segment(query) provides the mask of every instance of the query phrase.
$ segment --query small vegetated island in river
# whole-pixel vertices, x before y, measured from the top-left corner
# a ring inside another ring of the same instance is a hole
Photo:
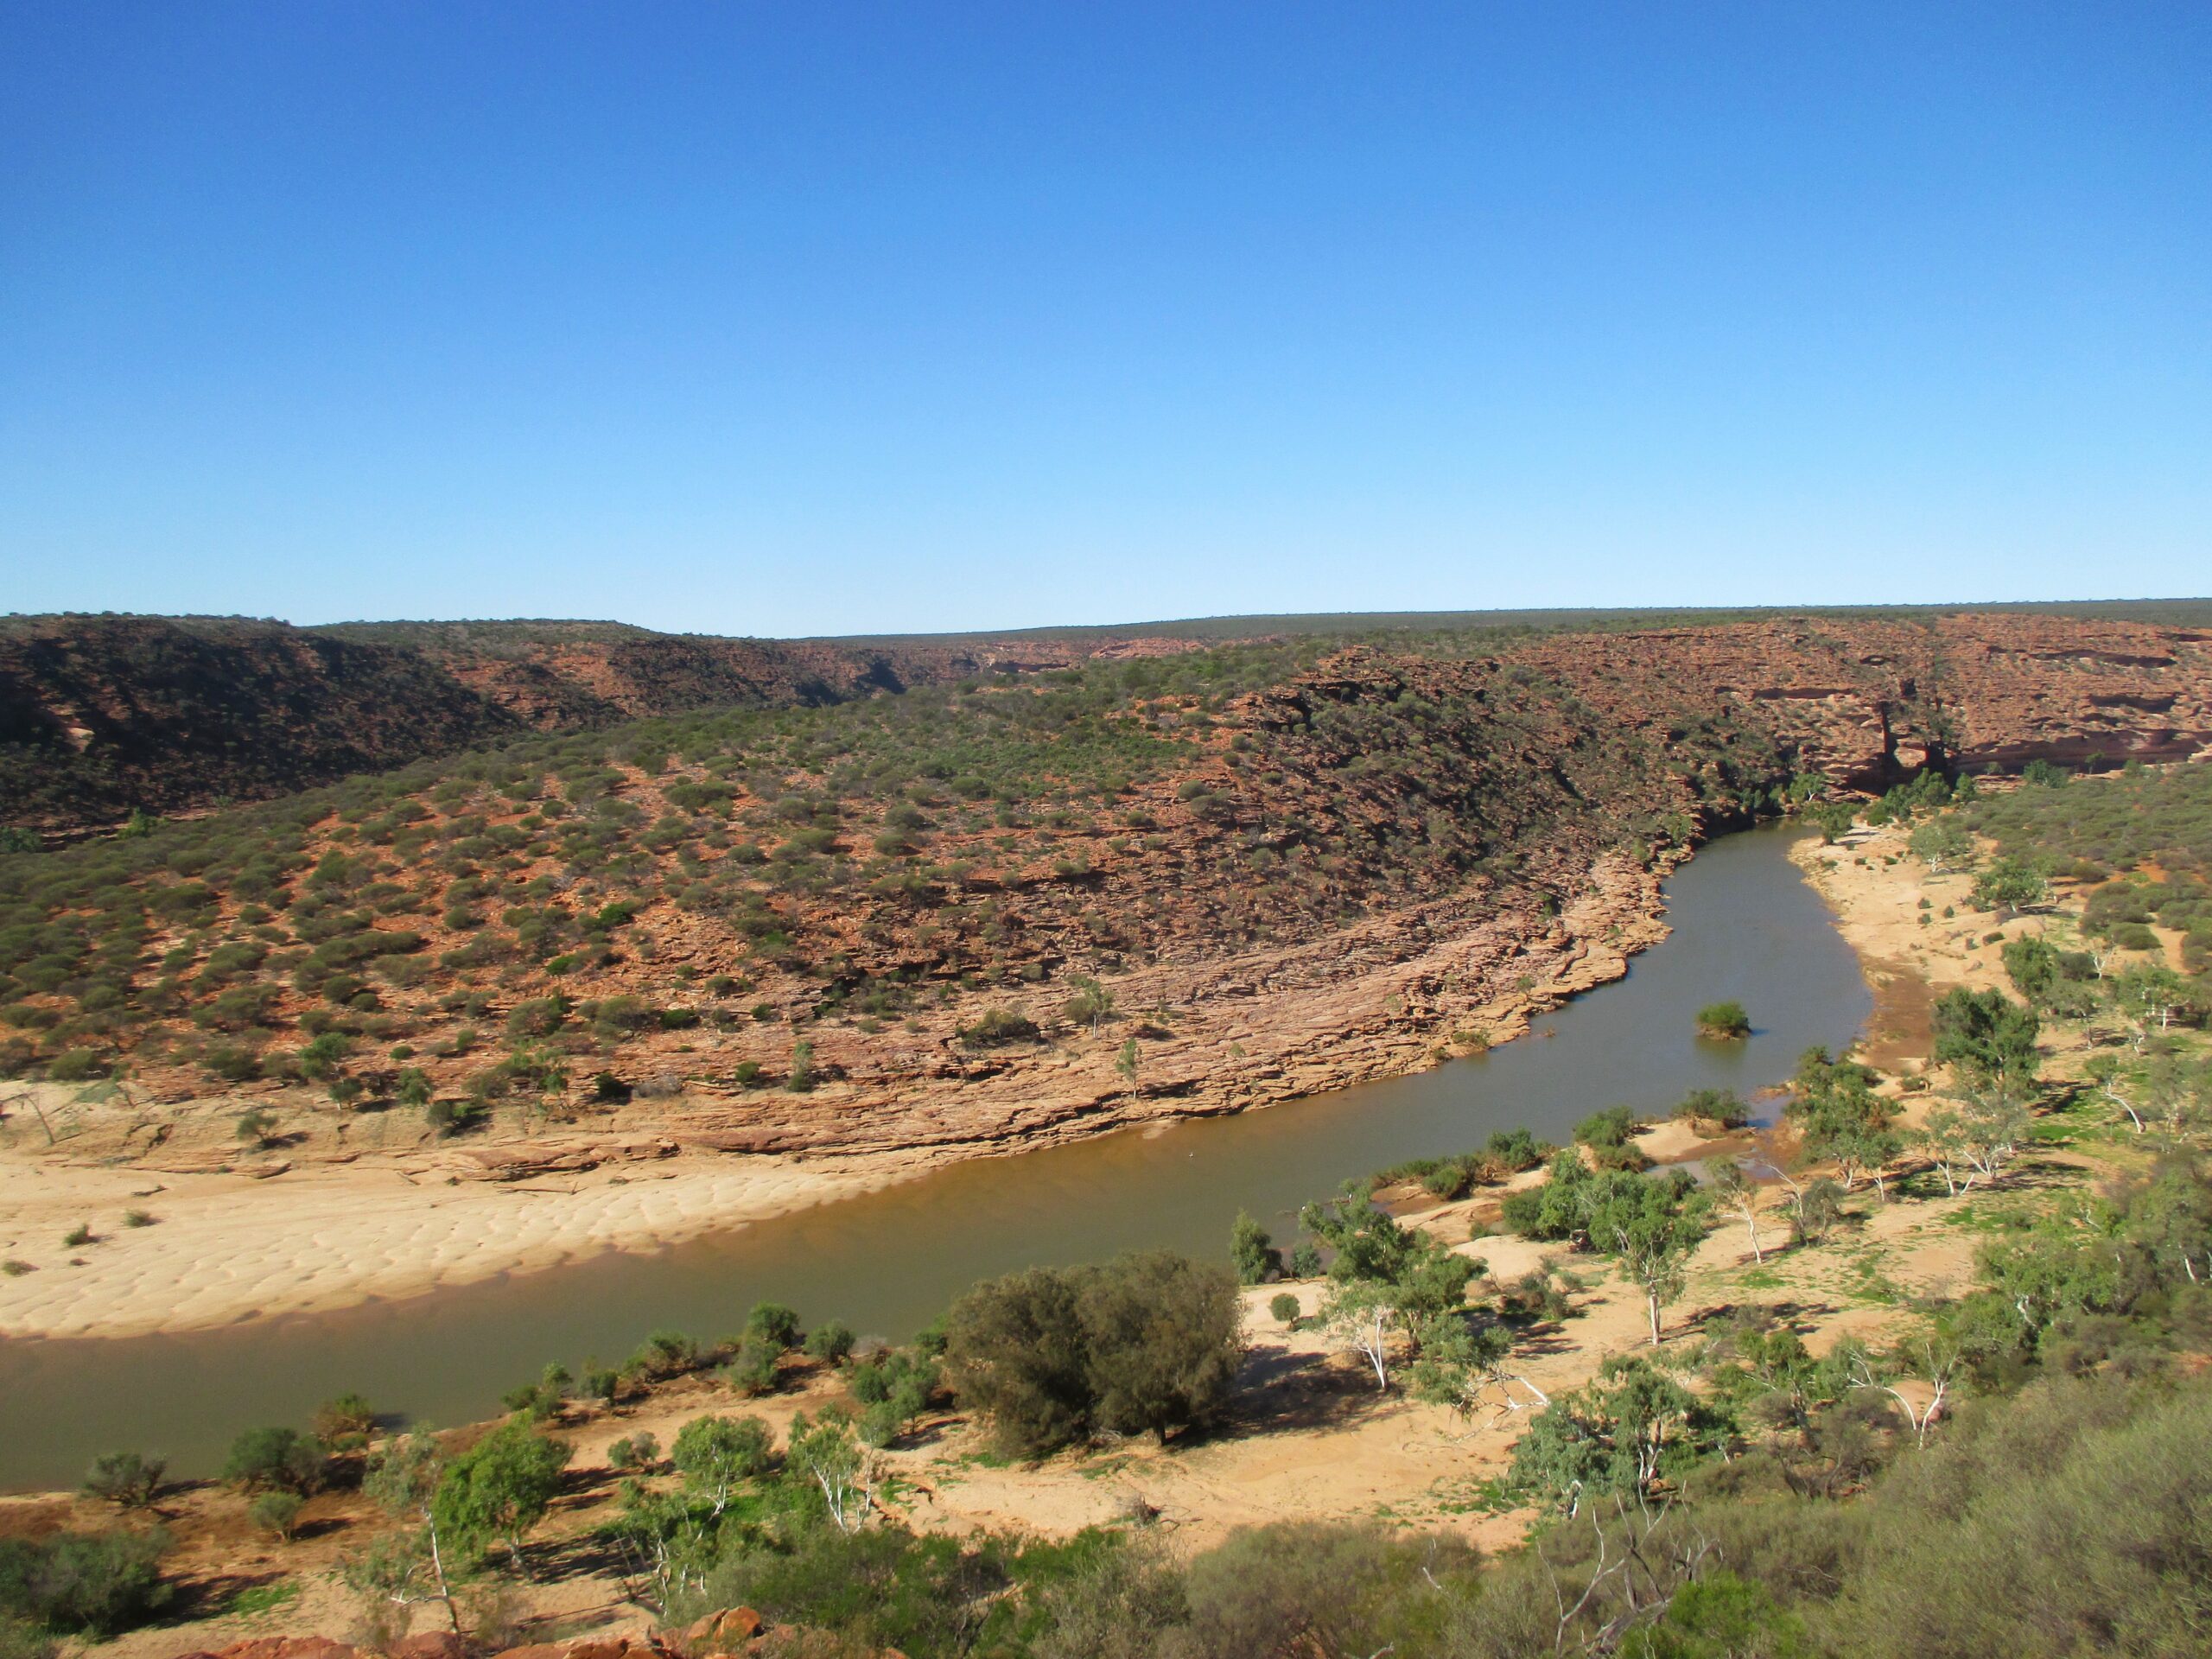
[[[924,1654],[2179,1653],[2202,1632],[2212,1468],[2183,1454],[2212,1430],[2208,943],[2212,936],[2212,771],[2181,757],[2211,739],[2202,647],[2177,629],[2058,617],[1758,620],[1650,632],[1234,645],[997,673],[829,707],[673,715],[422,761],[321,790],[49,849],[36,825],[4,859],[10,1185],[127,1178],[143,1198],[82,1215],[11,1207],[0,1313],[180,1224],[158,1171],[232,1166],[242,1209],[315,1160],[377,1158],[462,1183],[583,1165],[970,1150],[1185,1109],[1251,1104],[1498,1041],[1649,937],[1656,875],[1705,834],[1783,810],[1820,814],[1801,855],[1901,1015],[1865,1052],[1805,1054],[1770,1132],[1726,1090],[1699,1090],[1662,1124],[1597,1109],[1563,1147],[1513,1134],[1314,1195],[1293,1239],[1225,1213],[1217,1261],[1154,1251],[990,1280],[899,1346],[764,1303],[722,1338],[661,1331],[620,1363],[571,1355],[517,1384],[504,1418],[442,1433],[337,1395],[313,1423],[246,1425],[219,1480],[173,1481],[154,1446],[116,1446],[79,1494],[0,1503],[0,1638],[11,1656],[79,1635],[150,1659],[278,1630],[428,1656],[592,1636],[594,1655],[808,1650]]]
[[[1731,1000],[1707,1004],[1700,1010],[1696,1018],[1696,1027],[1700,1035],[1716,1040],[1739,1040],[1751,1035],[1751,1026],[1749,1015],[1740,1002]]]

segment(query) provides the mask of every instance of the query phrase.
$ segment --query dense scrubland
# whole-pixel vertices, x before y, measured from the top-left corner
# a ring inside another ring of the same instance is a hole
[[[739,1604],[813,1632],[814,1650],[949,1655],[2174,1655],[2200,1652],[2212,1614],[2212,1470],[2202,1452],[2212,1421],[2212,1077],[2202,938],[2212,868],[2212,768],[2183,766],[2078,779],[2045,766],[2004,793],[1931,773],[1824,822],[1834,856],[1923,883],[1922,931],[1955,938],[2002,982],[1955,984],[1936,1003],[1927,1052],[1892,1074],[1816,1050],[1803,1058],[1783,1103],[1783,1129],[1755,1154],[1711,1156],[1707,1178],[1650,1166],[1631,1114],[1596,1112],[1565,1149],[1507,1134],[1465,1155],[1377,1173],[1310,1205],[1288,1251],[1240,1216],[1219,1264],[1145,1252],[1084,1269],[1038,1269],[977,1286],[910,1344],[892,1349],[765,1304],[721,1344],[659,1332],[624,1364],[550,1370],[515,1390],[508,1420],[450,1436],[391,1427],[359,1400],[334,1401],[315,1426],[242,1435],[227,1478],[259,1525],[281,1538],[320,1484],[359,1485],[361,1539],[339,1567],[371,1642],[389,1641],[416,1608],[500,1646],[531,1577],[613,1560],[632,1602],[671,1624]],[[1103,1459],[1127,1435],[1175,1447],[1261,1432],[1235,1413],[1255,1326],[1239,1313],[1239,1284],[1282,1284],[1271,1318],[1325,1331],[1357,1385],[1519,1432],[1480,1503],[1526,1519],[1522,1541],[1484,1557],[1458,1530],[1393,1516],[1249,1527],[1193,1552],[1137,1503],[1122,1524],[1059,1537],[917,1526],[913,1446],[971,1432],[976,1459]],[[0,1546],[10,1650],[36,1653],[48,1630],[109,1631],[159,1613],[168,1594],[158,1529],[132,1521]],[[553,1522],[578,1427],[704,1384],[666,1448],[648,1434],[614,1443],[602,1503],[582,1535]],[[1584,1317],[1608,1281],[1649,1318],[1564,1391],[1530,1383],[1529,1359]],[[1526,1275],[1499,1275],[1421,1220],[1427,1204],[1490,1192],[1489,1224],[1550,1249]],[[96,1469],[88,1490],[135,1516],[159,1502],[162,1471],[122,1453]],[[1190,737],[1178,729],[1101,735],[1080,752],[1128,779]],[[1953,1242],[1958,1279],[1893,1278],[1905,1237]],[[1681,1117],[1712,1132],[1741,1124],[1745,1103],[1708,1092],[1682,1102]],[[758,1411],[797,1391],[805,1406],[773,1429]],[[1741,1223],[1746,1255],[1713,1255],[1715,1236]],[[1815,1293],[1843,1283],[1844,1314]]]

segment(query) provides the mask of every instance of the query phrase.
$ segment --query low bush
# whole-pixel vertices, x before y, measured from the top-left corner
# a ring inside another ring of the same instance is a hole
[[[326,1458],[318,1445],[289,1427],[267,1427],[245,1431],[233,1442],[222,1470],[222,1478],[251,1491],[274,1489],[306,1496],[321,1484]]]
[[[84,1495],[112,1503],[124,1509],[150,1506],[160,1490],[167,1470],[165,1459],[148,1458],[132,1451],[104,1454],[95,1460],[80,1487]]]
[[[99,1533],[60,1532],[36,1541],[17,1538],[0,1539],[0,1614],[41,1629],[107,1638],[146,1622],[170,1602],[172,1588],[161,1576],[158,1566],[170,1542],[166,1532],[115,1529]]]

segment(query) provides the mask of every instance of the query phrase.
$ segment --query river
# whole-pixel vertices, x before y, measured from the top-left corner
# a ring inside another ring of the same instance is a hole
[[[1618,1103],[1657,1114],[1697,1086],[1732,1086],[1747,1096],[1784,1078],[1808,1045],[1849,1046],[1872,1008],[1866,982],[1822,902],[1786,856],[1791,830],[1770,827],[1716,840],[1666,883],[1671,937],[1634,959],[1629,975],[1541,1020],[1530,1037],[1419,1075],[1306,1098],[1238,1116],[1201,1119],[948,1167],[880,1191],[648,1254],[626,1253],[354,1309],[171,1336],[0,1342],[0,1489],[73,1486],[97,1453],[125,1448],[166,1454],[180,1476],[212,1473],[237,1431],[264,1423],[304,1423],[317,1402],[349,1389],[419,1420],[447,1424],[489,1415],[504,1390],[536,1376],[548,1360],[620,1362],[651,1329],[671,1326],[710,1340],[734,1332],[755,1300],[785,1300],[810,1320],[836,1316],[866,1333],[906,1338],[976,1279],[1031,1263],[1081,1262],[1141,1244],[1224,1257],[1233,1213],[1247,1207],[1288,1242],[1297,1208],[1350,1178],[1416,1156],[1471,1150],[1496,1129],[1522,1125],[1557,1141],[1588,1113]],[[1756,1027],[1748,1042],[1719,1046],[1694,1038],[1695,1009],[1725,997],[1743,1001]]]

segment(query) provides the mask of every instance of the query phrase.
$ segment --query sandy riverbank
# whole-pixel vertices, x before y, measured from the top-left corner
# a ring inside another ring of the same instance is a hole
[[[669,1159],[640,1169],[607,1168],[531,1184],[454,1183],[394,1165],[305,1166],[265,1180],[241,1173],[151,1176],[141,1169],[10,1161],[0,1166],[0,1255],[43,1260],[38,1270],[5,1281],[0,1334],[10,1336],[121,1336],[213,1327],[261,1315],[321,1312],[575,1261],[609,1249],[655,1248],[878,1187],[907,1173],[887,1158],[803,1166],[782,1158]],[[58,1242],[79,1222],[92,1227],[95,1242],[70,1249]],[[132,1228],[124,1218],[133,1209],[156,1217],[154,1224]]]
[[[1867,1062],[1885,1071],[1921,1069],[1930,1043],[1929,1015],[1934,998],[1955,985],[1978,989],[2007,984],[1996,944],[1985,942],[1998,930],[1987,912],[1973,911],[1967,899],[1973,884],[1970,875],[1934,874],[1907,851],[1908,831],[1896,825],[1853,830],[1833,846],[1809,836],[1795,842],[1789,853],[1834,913],[1839,931],[1858,957],[1876,1003],[1859,1050]],[[2012,935],[2042,930],[2042,918],[2016,919],[2002,931]]]

